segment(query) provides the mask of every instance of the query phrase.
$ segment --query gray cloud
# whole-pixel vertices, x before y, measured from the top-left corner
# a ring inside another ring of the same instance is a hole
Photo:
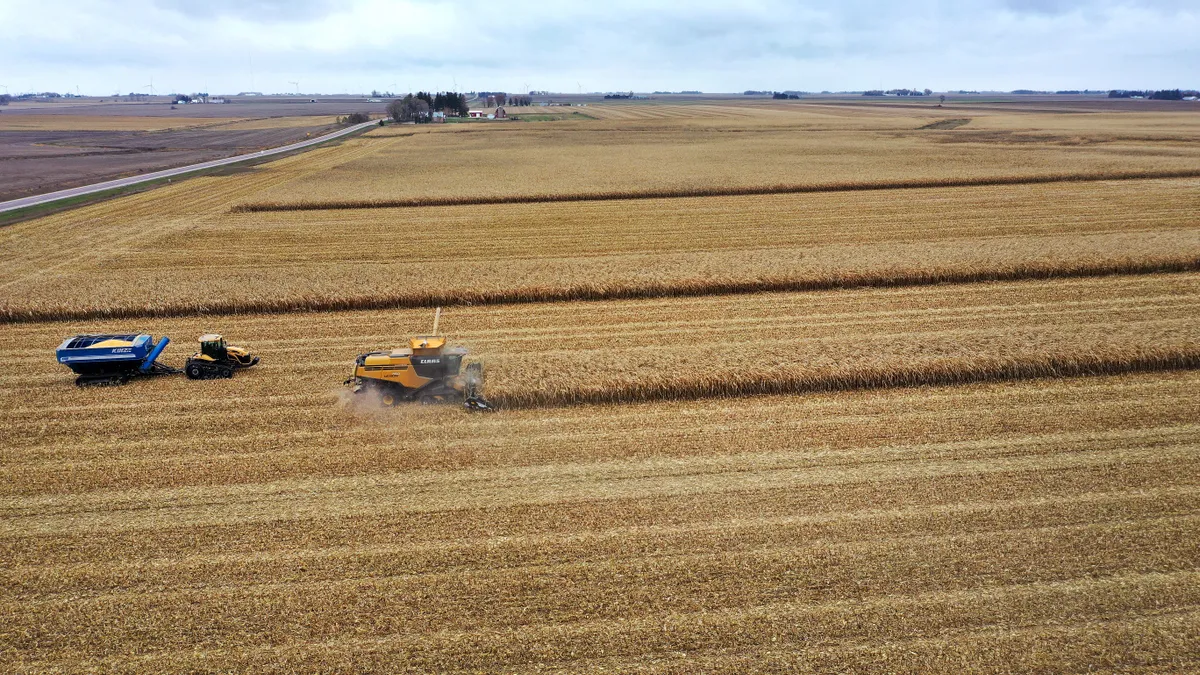
[[[901,86],[978,89],[1195,86],[1200,13],[1184,0],[988,0],[883,2],[847,0],[839,4],[761,0],[735,4],[706,0],[682,4],[660,0],[609,0],[604,3],[461,0],[452,3],[426,0],[90,0],[64,12],[52,5],[0,0],[0,21],[6,36],[0,43],[0,80],[14,90],[81,88],[98,94],[135,90],[150,82],[178,89],[289,91],[297,80],[305,92],[354,92],[378,88],[474,88],[519,90],[524,86],[573,92],[579,82],[587,90],[699,89],[734,92],[745,88],[848,89]]]

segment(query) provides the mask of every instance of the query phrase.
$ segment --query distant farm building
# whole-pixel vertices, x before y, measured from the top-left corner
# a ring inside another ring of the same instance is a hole
[[[469,110],[468,116],[473,119],[477,119],[487,117],[483,110]]]
[[[505,109],[502,107],[497,107],[494,114],[494,119],[506,119],[507,115]]]

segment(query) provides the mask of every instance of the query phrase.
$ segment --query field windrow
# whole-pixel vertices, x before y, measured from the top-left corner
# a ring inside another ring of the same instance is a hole
[[[443,206],[497,205],[597,201],[623,201],[647,199],[672,199],[704,197],[753,196],[789,194],[828,193],[886,190],[1046,184],[1055,183],[1182,178],[1200,177],[1200,170],[1169,170],[1165,171],[1149,171],[997,176],[973,178],[946,178],[860,182],[760,185],[633,190],[625,191],[501,195],[493,196],[434,196],[393,199],[339,200],[279,202],[251,202],[235,204],[230,211],[235,213],[392,208],[413,208]]]

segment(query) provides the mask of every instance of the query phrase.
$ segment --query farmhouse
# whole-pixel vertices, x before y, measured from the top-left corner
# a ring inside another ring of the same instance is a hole
[[[494,112],[492,112],[485,110],[469,110],[468,116],[473,119],[506,119],[507,115],[503,107],[497,107]]]

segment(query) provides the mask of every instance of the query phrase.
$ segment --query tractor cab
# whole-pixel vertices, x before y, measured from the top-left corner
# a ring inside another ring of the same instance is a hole
[[[209,357],[215,360],[223,360],[227,358],[228,352],[226,343],[222,335],[216,334],[205,334],[199,338],[201,354]]]

